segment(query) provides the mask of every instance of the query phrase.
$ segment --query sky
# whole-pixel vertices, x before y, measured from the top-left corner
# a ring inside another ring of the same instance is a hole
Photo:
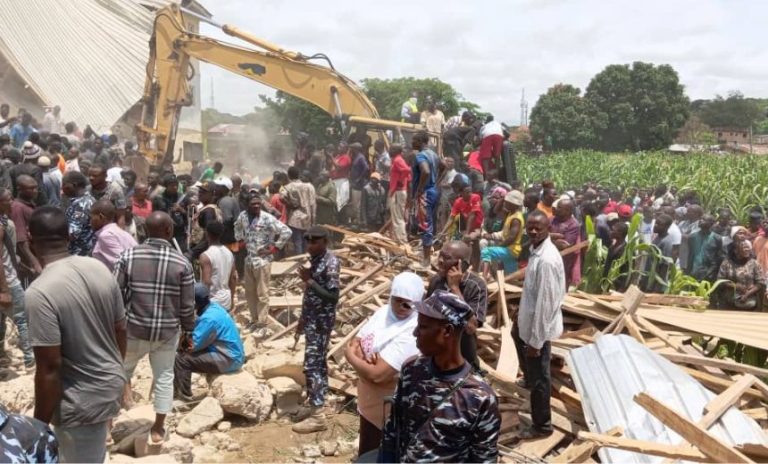
[[[569,83],[584,90],[593,76],[609,64],[639,61],[673,65],[691,100],[739,90],[747,96],[767,97],[768,55],[764,32],[768,17],[768,2],[760,0],[568,0],[500,0],[475,2],[448,0],[391,1],[243,0],[200,0],[220,23],[228,23],[288,49],[310,55],[321,51],[330,57],[336,69],[356,81],[368,77],[391,78],[410,76],[421,78],[436,77],[450,84],[465,97],[508,124],[519,124],[521,94],[524,89],[531,110],[539,96],[556,83]],[[242,115],[261,105],[259,94],[273,95],[269,88],[204,63],[201,70],[202,107],[210,107],[212,91],[216,110]],[[203,24],[201,33],[238,43],[218,29]]]

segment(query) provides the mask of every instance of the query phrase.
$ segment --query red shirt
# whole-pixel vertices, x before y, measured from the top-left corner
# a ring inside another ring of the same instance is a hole
[[[273,208],[274,208],[280,212],[280,217],[278,218],[284,225],[287,221],[287,210],[286,206],[280,198],[280,193],[276,193],[272,195],[269,201]]]
[[[138,216],[143,218],[147,218],[151,214],[153,210],[151,202],[145,199],[143,205],[139,204],[134,198],[132,201],[132,211],[133,215]]]
[[[16,240],[17,244],[29,241],[28,223],[36,206],[21,199],[14,199],[11,205],[11,211],[10,218],[14,223],[16,231]]]
[[[467,220],[469,213],[475,213],[474,220],[470,230],[475,230],[483,226],[484,217],[481,198],[479,194],[471,193],[469,202],[465,202],[464,199],[460,196],[456,199],[452,207],[451,216],[454,216],[460,214],[463,220]]]
[[[335,162],[337,166],[334,170],[331,171],[329,175],[331,179],[335,179],[348,178],[350,172],[352,161],[350,156],[347,152],[343,154],[339,155],[335,158]]]
[[[401,155],[396,155],[392,160],[392,164],[390,173],[389,196],[393,195],[397,191],[406,190],[411,181],[411,175],[412,177],[411,169]]]
[[[474,151],[469,154],[468,160],[468,164],[469,168],[479,171],[481,173],[483,173],[483,167],[480,158],[480,151]]]

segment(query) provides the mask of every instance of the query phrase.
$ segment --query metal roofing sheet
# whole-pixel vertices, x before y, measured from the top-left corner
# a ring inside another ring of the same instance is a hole
[[[0,0],[0,51],[19,74],[47,105],[61,105],[64,119],[90,125],[99,130],[109,129],[140,98],[143,88],[148,51],[149,32],[145,26],[151,23],[151,12],[133,0],[8,0]]]
[[[644,391],[695,422],[701,418],[704,406],[717,395],[708,390],[677,366],[627,335],[602,335],[594,343],[571,351],[568,360],[575,385],[580,395],[587,424],[591,432],[604,433],[616,426],[623,427],[625,437],[641,440],[676,445],[684,441],[679,435],[664,425],[633,401],[634,395]],[[768,439],[755,421],[732,407],[708,431],[731,445],[750,443],[768,445]],[[611,448],[601,448],[598,452],[602,462],[626,462],[649,463],[662,462],[662,458]]]

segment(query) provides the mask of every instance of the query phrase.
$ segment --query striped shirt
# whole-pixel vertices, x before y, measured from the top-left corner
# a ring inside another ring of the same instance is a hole
[[[528,345],[539,350],[546,342],[559,338],[563,330],[563,321],[561,309],[561,305],[566,293],[565,276],[563,261],[558,250],[548,236],[537,248],[531,245],[530,252],[518,314],[519,337]]]
[[[166,341],[177,334],[180,325],[184,331],[193,331],[195,324],[194,297],[194,276],[190,263],[165,240],[156,238],[148,238],[143,244],[123,252],[115,265],[114,274],[122,291],[127,313],[127,330],[130,337],[150,341]]]

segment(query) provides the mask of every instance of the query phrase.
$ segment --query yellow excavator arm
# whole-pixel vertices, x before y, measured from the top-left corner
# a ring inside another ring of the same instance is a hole
[[[150,53],[142,102],[141,120],[136,128],[139,150],[153,165],[172,160],[175,136],[181,108],[192,104],[189,84],[190,58],[213,64],[311,103],[335,117],[357,116],[378,119],[377,110],[358,85],[333,69],[308,62],[310,58],[295,52],[286,51],[271,43],[255,37],[230,25],[218,25],[172,3],[157,12],[150,42]],[[226,43],[191,32],[185,26],[182,10],[220,28],[229,35],[243,40],[264,50],[255,50]]]

